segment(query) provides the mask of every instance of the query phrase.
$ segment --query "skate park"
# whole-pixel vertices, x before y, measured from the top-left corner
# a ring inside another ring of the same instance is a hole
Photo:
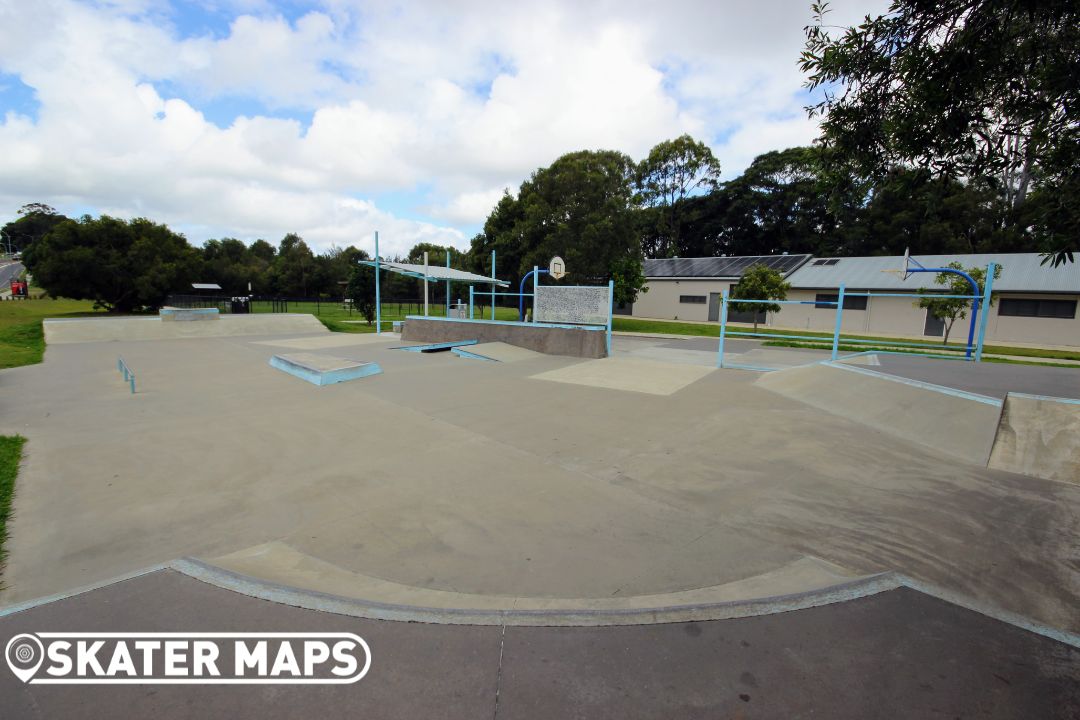
[[[309,316],[271,315],[176,323],[143,318],[45,323],[49,345],[44,364],[5,371],[0,380],[12,406],[3,430],[29,438],[10,534],[0,622],[17,623],[71,605],[104,619],[126,604],[152,601],[191,621],[220,612],[322,616],[354,617],[370,635],[382,628],[424,628],[489,644],[488,630],[522,634],[532,627],[554,643],[572,629],[647,642],[684,627],[722,628],[724,623],[777,623],[772,632],[797,634],[820,622],[837,629],[862,616],[862,633],[927,638],[919,618],[933,616],[937,641],[956,647],[972,665],[1033,654],[1037,669],[1023,691],[1059,698],[1077,672],[1080,593],[1074,553],[1080,526],[1076,423],[1080,384],[1074,370],[859,353],[833,359],[828,351],[765,347],[756,339],[728,338],[718,369],[717,340],[614,335],[607,358],[550,354],[495,340],[431,342],[404,334],[332,334]],[[302,356],[310,367],[378,366],[380,372],[322,386],[274,366],[274,358]],[[831,664],[846,656],[872,662],[872,651],[838,645],[822,652],[820,639],[808,642]],[[135,393],[117,370],[118,357],[138,379]],[[1029,695],[1013,698],[1030,709]]]

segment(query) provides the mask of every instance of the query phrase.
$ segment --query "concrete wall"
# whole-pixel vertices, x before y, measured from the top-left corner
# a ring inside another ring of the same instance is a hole
[[[535,324],[470,320],[452,320],[409,317],[403,324],[402,339],[410,342],[435,343],[462,340],[477,340],[481,343],[490,342],[502,342],[547,354],[587,358],[607,358],[605,331]]]
[[[735,282],[716,280],[653,280],[648,283],[649,292],[640,294],[633,307],[633,315],[637,317],[704,321],[708,320],[709,294],[731,289]],[[845,333],[924,337],[926,310],[916,307],[916,298],[878,297],[868,299],[867,310],[844,310],[841,330]],[[1080,346],[1080,310],[1074,319],[999,316],[1000,303],[996,300],[990,311],[986,335],[987,342]],[[819,308],[809,305],[785,305],[779,313],[769,314],[765,325],[780,328],[832,332],[835,322],[835,307]],[[794,289],[789,292],[788,300],[813,302],[818,293],[834,294],[838,291]],[[999,297],[1077,300],[1077,295],[1004,293]],[[950,335],[950,340],[966,340],[969,319],[957,319]],[[679,302],[680,295],[698,295],[706,297],[706,304],[683,304]],[[856,288],[851,292],[867,292]]]

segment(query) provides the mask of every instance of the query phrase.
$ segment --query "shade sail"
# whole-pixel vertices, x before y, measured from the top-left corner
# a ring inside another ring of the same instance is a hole
[[[430,282],[452,281],[473,284],[492,284],[499,287],[509,287],[509,282],[452,268],[434,265],[428,265],[380,261],[380,268],[408,276],[425,279]],[[375,267],[375,261],[364,260],[358,262],[371,267]]]

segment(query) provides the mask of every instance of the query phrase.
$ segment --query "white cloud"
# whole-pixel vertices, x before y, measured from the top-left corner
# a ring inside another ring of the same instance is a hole
[[[481,223],[501,194],[565,152],[586,148],[618,149],[640,159],[658,141],[688,132],[712,144],[730,177],[759,153],[810,142],[817,128],[803,113],[797,59],[810,10],[803,0],[732,6],[707,2],[495,3],[465,0],[456,3],[327,0],[291,21],[264,0],[203,0],[213,11],[234,13],[220,35],[192,34],[165,0],[127,0],[108,4],[42,0],[0,4],[0,69],[32,87],[41,106],[34,119],[0,108],[0,215],[12,215],[23,202],[44,201],[63,209],[90,207],[127,216],[143,214],[185,230],[194,241],[221,235],[277,240],[288,231],[300,232],[313,246],[356,244],[368,248],[376,228],[391,253],[403,253],[420,240],[467,246],[464,230]],[[424,216],[397,218],[369,201],[388,192],[413,193]],[[853,4],[841,5],[830,20],[841,25],[858,19]],[[221,101],[243,113],[221,120]]]

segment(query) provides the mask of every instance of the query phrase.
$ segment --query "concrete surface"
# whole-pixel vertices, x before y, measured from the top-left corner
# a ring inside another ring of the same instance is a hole
[[[169,571],[162,571],[0,618],[0,645],[20,632],[353,632],[371,646],[372,668],[357,684],[332,686],[263,685],[223,686],[134,685],[118,686],[24,685],[0,667],[0,710],[6,719],[152,717],[162,720],[215,717],[266,720],[303,717],[424,718],[575,718],[632,720],[636,718],[832,718],[887,719],[964,718],[1067,720],[1080,715],[1080,651],[904,588],[845,603],[763,617],[719,621],[602,628],[478,627],[375,621],[296,609],[221,590]]]
[[[46,341],[50,345],[77,343],[239,336],[276,334],[329,333],[325,326],[310,314],[281,314],[258,313],[241,315],[222,315],[212,322],[163,322],[161,317],[129,317],[62,319],[47,319],[42,322]]]
[[[1009,393],[1006,399],[989,462],[990,467],[1042,478],[1080,484],[1080,402],[1014,393]]]
[[[813,406],[976,465],[985,465],[994,441],[1000,410],[1000,402],[992,399],[945,393],[893,380],[869,370],[858,371],[844,366],[820,364],[763,374],[756,382],[758,386]]]
[[[1002,399],[1009,391],[1066,398],[1080,399],[1080,369],[993,363],[973,363],[960,360],[942,360],[913,356],[879,354],[881,366],[877,369],[881,372],[951,387]]]
[[[715,370],[669,396],[529,379],[582,361],[548,355],[523,363],[468,363],[452,356],[397,352],[378,342],[328,350],[333,356],[379,362],[385,373],[320,394],[267,366],[278,338],[228,337],[169,342],[83,343],[50,346],[42,365],[0,371],[0,391],[15,411],[0,415],[0,433],[19,432],[30,439],[16,494],[2,604],[26,600],[186,556],[217,558],[274,542],[328,566],[337,578],[349,573],[425,590],[517,598],[614,598],[689,591],[747,581],[815,556],[858,576],[893,570],[963,595],[976,604],[1005,608],[1064,630],[1079,630],[1080,580],[1073,564],[1080,530],[1080,487],[978,467],[754,385],[758,373]],[[139,393],[127,394],[114,367],[118,353],[139,371]],[[670,371],[705,369],[670,362]]]
[[[532,379],[582,385],[590,387],[660,395],[670,395],[683,389],[714,371],[712,367],[692,367],[686,364],[672,364],[634,358],[608,358],[601,360],[592,360],[532,375]]]
[[[438,318],[424,318],[411,316],[403,323],[402,340],[409,342],[436,343],[463,340],[476,340],[480,343],[501,342],[545,354],[584,358],[603,358],[607,356],[606,334],[603,330],[564,327],[548,325],[504,322],[487,322]]]

